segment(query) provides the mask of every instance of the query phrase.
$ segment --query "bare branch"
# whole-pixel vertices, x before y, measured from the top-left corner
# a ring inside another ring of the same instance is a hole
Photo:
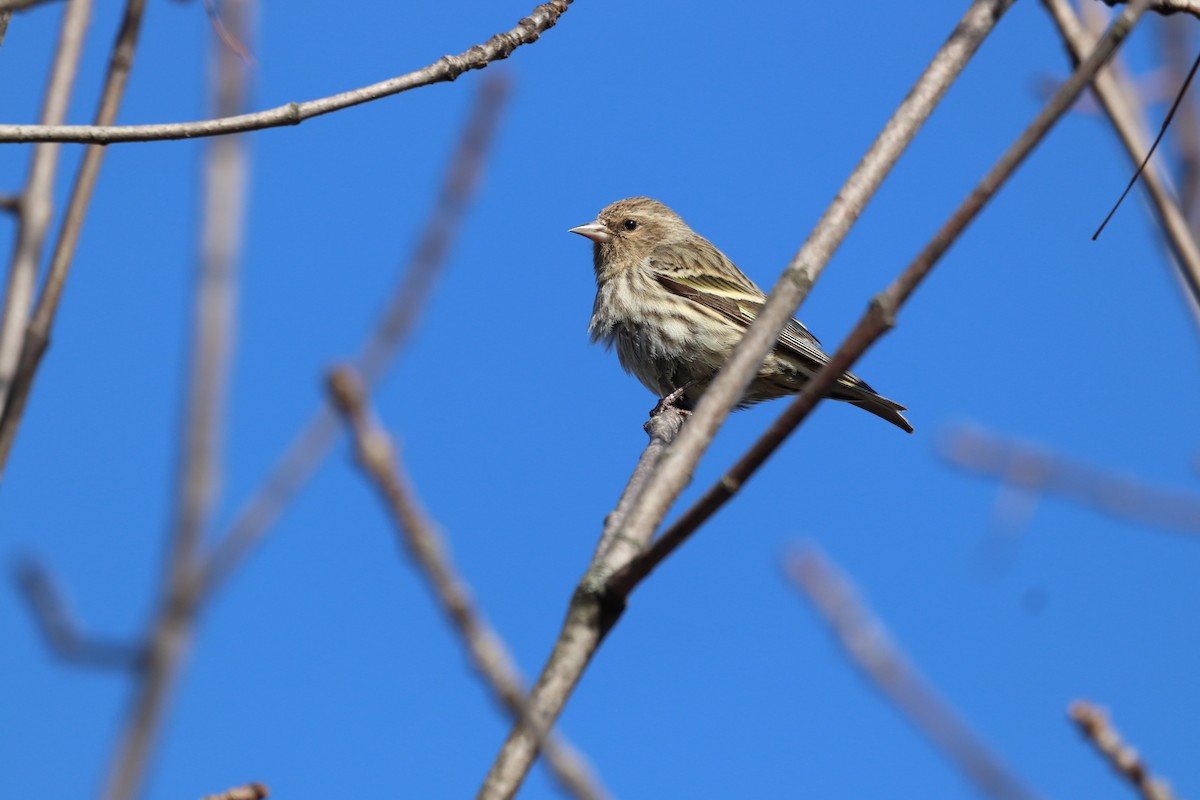
[[[220,470],[227,382],[233,338],[238,263],[243,238],[246,174],[245,137],[225,137],[209,143],[204,175],[202,226],[190,372],[184,416],[176,504],[166,573],[148,643],[148,656],[145,670],[135,692],[112,764],[104,795],[107,800],[128,800],[137,796],[171,696],[189,646],[200,598],[201,539],[210,514]],[[211,90],[217,113],[228,114],[244,107],[247,88],[246,70],[242,60],[214,39],[215,74]],[[248,37],[253,0],[227,0],[223,7],[229,27],[244,42]]]
[[[263,800],[269,796],[268,788],[260,782],[253,782],[244,785],[238,786],[217,794],[206,795],[200,800]]]
[[[895,315],[951,245],[1071,105],[1131,30],[1135,21],[1145,10],[1147,0],[1137,0],[1117,19],[1095,49],[1058,91],[897,279],[871,301],[864,315],[829,361],[805,386],[802,392],[757,441],[713,486],[643,553],[612,579],[612,589],[625,595],[687,539],[705,521],[732,497],[819,403],[840,375],[849,370],[867,349],[894,325]]]
[[[0,322],[0,413],[5,406],[20,356],[45,239],[53,214],[52,195],[59,150],[57,144],[42,144],[34,148],[26,184],[21,194],[17,233],[5,288],[3,312]],[[41,119],[44,125],[58,125],[65,117],[78,67],[91,8],[91,0],[69,0],[63,18],[51,73],[42,106]]]
[[[375,383],[416,324],[465,218],[465,213],[479,183],[508,92],[508,81],[501,76],[490,76],[483,82],[452,159],[438,196],[395,294],[368,342],[364,345],[356,365],[369,386]],[[292,497],[299,491],[335,442],[339,432],[337,421],[328,405],[323,405],[294,439],[257,492],[243,506],[207,560],[202,578],[203,594],[207,596],[234,571],[268,531]]]
[[[619,617],[632,582],[614,586],[609,577],[628,566],[628,558],[643,549],[671,505],[690,480],[694,468],[719,427],[748,384],[783,327],[911,139],[1013,0],[975,0],[856,168],[773,289],[769,299],[723,369],[711,383],[678,439],[656,462],[654,471],[635,494],[611,535],[614,545],[600,551],[573,597],[561,633],[528,700],[527,716],[511,730],[478,795],[485,800],[511,799],[523,781],[537,753],[537,732],[551,727],[604,636]]]
[[[0,211],[17,217],[21,212],[21,206],[20,197],[16,195],[6,195],[0,195]]]
[[[507,58],[520,46],[533,43],[564,14],[572,0],[552,0],[535,8],[512,29],[495,35],[480,45],[476,45],[456,56],[448,55],[421,69],[385,81],[316,100],[289,103],[269,110],[194,122],[122,126],[0,125],[0,142],[73,142],[93,144],[181,139],[214,136],[298,124],[308,119],[432,84],[454,80],[467,71],[482,69],[495,61]]]
[[[29,606],[31,613],[50,649],[63,660],[76,665],[108,669],[135,670],[142,665],[144,654],[140,648],[131,644],[102,639],[82,633],[50,574],[36,561],[24,560],[17,564],[16,581]]]
[[[953,466],[999,480],[1004,484],[1031,492],[1052,494],[1128,521],[1193,535],[1200,535],[1200,499],[1181,492],[1171,492],[1131,477],[1115,474],[1030,445],[1009,440],[980,428],[956,428],[947,434],[939,446],[939,454]]]
[[[50,340],[50,333],[105,153],[105,147],[96,145],[87,148],[77,172],[51,258],[48,275],[26,331],[12,384],[0,418],[0,479],[2,479],[37,371]],[[115,120],[131,71],[146,0],[128,0],[112,51],[95,119],[97,125],[107,125]]]
[[[1189,223],[1189,230],[1195,230],[1200,222],[1200,120],[1197,115],[1196,96],[1194,92],[1177,114],[1172,139],[1179,165],[1179,190],[1180,206]],[[1173,87],[1181,86],[1193,60],[1194,39],[1190,34],[1194,25],[1181,16],[1164,19],[1159,25],[1159,39],[1165,67],[1165,83]]]
[[[1118,774],[1127,779],[1145,800],[1175,800],[1175,796],[1168,783],[1153,777],[1136,751],[1122,740],[1118,732],[1112,725],[1105,710],[1086,701],[1079,700],[1071,704],[1067,714],[1098,752]]]
[[[0,0],[0,13],[5,13],[10,14],[15,11],[23,11],[38,5],[44,4],[52,0]]]
[[[362,379],[349,367],[341,367],[332,372],[329,379],[330,400],[351,429],[357,462],[382,497],[392,517],[400,542],[417,566],[430,591],[465,646],[474,669],[504,709],[515,719],[522,715],[526,687],[508,647],[477,608],[468,587],[452,561],[442,535],[423,510],[389,435],[375,420],[367,405]],[[556,780],[574,797],[598,800],[608,796],[579,752],[561,737],[551,733],[544,744],[548,765]]]
[[[919,673],[848,579],[816,547],[807,547],[784,563],[786,574],[806,596],[829,627],[853,665],[922,733],[984,794],[998,800],[1030,800],[1036,796],[998,760],[954,710]]]

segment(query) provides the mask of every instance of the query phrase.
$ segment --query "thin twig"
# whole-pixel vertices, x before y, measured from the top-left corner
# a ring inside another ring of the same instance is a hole
[[[50,261],[49,271],[25,335],[12,385],[0,416],[0,481],[4,476],[8,460],[38,368],[49,344],[51,331],[106,150],[103,146],[95,145],[86,149],[77,172]],[[145,0],[128,0],[112,50],[99,104],[95,116],[96,125],[106,125],[115,120],[131,71],[144,12]]]
[[[722,423],[743,392],[782,329],[912,138],[1002,15],[1011,6],[1012,0],[975,0],[872,145],[774,287],[758,317],[707,390],[680,435],[657,461],[652,474],[643,482],[611,536],[613,545],[601,550],[574,595],[559,637],[527,702],[527,716],[510,731],[478,794],[486,800],[505,800],[514,796],[537,755],[538,732],[552,726],[597,648],[622,611],[627,590],[613,589],[609,576],[628,566],[628,559],[643,548],[689,480],[696,465]]]
[[[59,151],[59,145],[46,143],[34,148],[26,184],[21,194],[17,233],[7,279],[0,330],[0,413],[5,406],[20,356],[45,239],[53,214],[52,196]],[[64,13],[53,64],[41,111],[41,122],[51,126],[59,124],[65,117],[78,67],[91,10],[91,0],[69,0]]]
[[[10,13],[16,11],[23,11],[38,5],[45,4],[53,0],[0,0],[0,12],[5,12]]]
[[[1175,796],[1168,783],[1153,776],[1134,748],[1125,743],[1110,722],[1107,712],[1099,706],[1080,700],[1071,704],[1067,714],[1098,752],[1118,774],[1125,778],[1137,790],[1144,800],[1175,800]]]
[[[573,0],[552,0],[535,8],[512,29],[495,35],[480,45],[476,45],[456,56],[448,55],[421,69],[374,84],[316,100],[290,103],[264,111],[192,122],[124,126],[0,125],[0,142],[26,142],[45,141],[91,143],[113,143],[205,137],[298,124],[308,119],[432,84],[451,81],[468,71],[482,69],[495,61],[507,58],[520,46],[532,43],[555,24]]]
[[[1130,31],[1150,0],[1136,0],[1119,16],[1094,50],[1057,92],[898,278],[872,300],[864,315],[829,361],[805,386],[802,392],[745,454],[646,551],[611,581],[614,592],[625,595],[696,531],[698,527],[730,499],[821,401],[838,377],[850,368],[872,344],[895,325],[895,315],[952,244],[1072,104]]]
[[[1178,115],[1172,140],[1178,161],[1180,207],[1194,230],[1200,222],[1200,140],[1200,120],[1197,116],[1196,94],[1192,93],[1190,100]],[[1188,23],[1184,17],[1171,17],[1163,20],[1158,24],[1160,48],[1162,52],[1167,84],[1175,86],[1181,85],[1183,76],[1193,58],[1194,38],[1190,33],[1195,23]]]
[[[479,184],[508,93],[508,81],[502,74],[490,76],[482,83],[436,199],[398,288],[355,364],[369,387],[374,384],[412,331],[446,261]],[[337,419],[325,403],[291,442],[257,492],[244,504],[206,561],[202,578],[202,592],[207,597],[236,569],[272,526],[294,495],[300,490],[330,450],[340,432]]]
[[[246,174],[246,137],[224,137],[209,143],[204,176],[202,223],[190,372],[184,416],[176,504],[165,578],[148,641],[147,665],[138,682],[112,763],[104,797],[108,800],[129,800],[137,795],[188,649],[199,604],[200,545],[216,493],[221,457],[227,382],[233,338],[238,263],[243,238]],[[216,64],[212,93],[214,107],[218,114],[234,113],[245,105],[248,81],[243,61],[214,39],[211,45]],[[243,42],[248,39],[253,0],[226,0],[224,7],[227,23]]]
[[[984,794],[998,800],[1030,800],[1036,796],[1010,771],[917,670],[852,584],[817,548],[810,546],[784,561],[785,573],[804,594],[831,630],[850,662],[922,733]]]
[[[17,195],[4,194],[0,196],[0,212],[6,213],[17,217],[21,212],[21,206],[20,197]]]
[[[0,10],[0,45],[1,47],[6,35],[8,26],[11,20],[12,12],[8,10]]]
[[[332,371],[329,380],[330,400],[351,430],[357,462],[385,502],[401,544],[415,562],[430,591],[465,646],[474,669],[503,708],[516,720],[522,712],[526,687],[508,647],[476,606],[470,591],[453,562],[442,535],[422,507],[389,436],[377,422],[368,407],[362,380],[352,368],[342,367]],[[609,797],[580,753],[562,737],[551,732],[544,744],[548,766],[557,781],[574,797],[597,799]]]
[[[253,782],[235,787],[220,793],[202,796],[201,800],[263,800],[269,796],[268,788],[260,782]]]
[[[1163,235],[1171,251],[1178,275],[1188,296],[1195,320],[1200,324],[1200,249],[1184,214],[1177,204],[1159,167],[1152,163],[1143,175],[1143,185],[1161,223]],[[1097,75],[1093,88],[1095,96],[1109,118],[1133,163],[1137,163],[1147,150],[1145,129],[1139,112],[1135,93],[1120,76],[1119,70],[1105,70]],[[1086,29],[1066,0],[1043,0],[1061,35],[1073,60],[1077,62],[1091,48],[1094,38]]]
[[[955,428],[939,444],[939,454],[954,467],[997,479],[1005,485],[1040,494],[1052,494],[1122,519],[1191,535],[1200,535],[1200,497],[1166,490],[1131,477],[1115,474],[1024,443],[1016,442],[979,428]]]
[[[29,605],[31,614],[51,650],[66,662],[77,665],[107,669],[132,670],[139,668],[145,658],[142,649],[132,644],[103,639],[82,633],[53,579],[42,565],[32,560],[22,560],[16,567],[16,578],[19,589]]]

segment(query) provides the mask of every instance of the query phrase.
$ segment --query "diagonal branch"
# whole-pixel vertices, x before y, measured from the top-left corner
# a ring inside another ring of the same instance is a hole
[[[1131,477],[1115,474],[1033,446],[1007,440],[993,433],[975,428],[958,428],[949,433],[939,447],[939,454],[951,465],[970,472],[995,478],[1005,485],[1036,493],[1050,493],[1120,519],[1192,535],[1200,535],[1200,498],[1156,487]]]
[[[848,658],[884,696],[960,770],[984,794],[997,800],[1032,800],[1036,797],[990,750],[915,668],[847,578],[815,547],[807,547],[784,563],[786,574],[804,594],[829,627]]]
[[[552,0],[535,8],[511,30],[496,34],[482,44],[474,46],[458,55],[448,55],[421,69],[384,81],[331,96],[303,102],[293,102],[268,110],[193,122],[122,126],[0,125],[0,142],[74,142],[91,144],[166,140],[214,136],[298,124],[308,119],[436,83],[453,81],[466,72],[484,68],[493,62],[507,58],[519,47],[537,41],[541,34],[555,25],[573,0]]]
[[[740,489],[744,484],[820,402],[840,375],[849,370],[867,349],[894,325],[895,315],[952,244],[1072,104],[1131,30],[1150,0],[1137,0],[1118,18],[1092,52],[990,170],[924,248],[888,288],[873,299],[863,316],[829,361],[806,385],[798,397],[752,446],[680,519],[610,582],[617,595],[626,595]]]
[[[481,179],[508,93],[508,81],[502,76],[489,76],[480,88],[436,200],[400,284],[355,365],[370,387],[380,376],[413,329],[445,263]],[[263,538],[291,499],[304,485],[336,441],[340,429],[331,409],[324,404],[292,441],[256,494],[244,504],[207,559],[201,576],[202,592],[207,597],[228,577]]]
[[[752,378],[766,354],[820,272],[913,137],[1013,0],[975,0],[865,155],[773,289],[756,320],[707,390],[679,437],[664,440],[672,445],[656,460],[653,471],[636,492],[611,534],[612,545],[600,551],[573,596],[559,637],[528,700],[526,716],[514,726],[483,783],[478,797],[486,800],[513,798],[536,757],[539,732],[551,728],[602,640],[622,612],[627,592],[605,583],[646,546],[670,506],[690,480],[695,465]],[[653,427],[668,415],[660,415],[650,421]]]
[[[43,356],[49,344],[51,330],[106,150],[102,145],[87,147],[77,172],[51,258],[48,275],[22,342],[16,370],[0,420],[0,479],[2,479],[27,400]],[[95,118],[96,125],[107,125],[115,120],[131,71],[146,0],[128,0],[110,57],[109,65]]]
[[[417,566],[431,592],[467,650],[472,666],[503,708],[515,719],[520,717],[524,705],[525,683],[508,648],[476,606],[468,587],[452,561],[441,533],[424,512],[389,435],[375,420],[367,404],[362,381],[353,368],[341,367],[332,372],[329,379],[330,400],[351,430],[356,460],[385,502],[402,545]],[[544,744],[548,766],[557,781],[574,797],[600,800],[608,796],[580,753],[561,737],[551,732]]]
[[[1122,740],[1117,730],[1113,727],[1105,710],[1086,701],[1073,702],[1068,711],[1068,715],[1101,756],[1107,761],[1117,773],[1126,779],[1145,800],[1175,800],[1175,795],[1166,782],[1153,776],[1136,751]]]

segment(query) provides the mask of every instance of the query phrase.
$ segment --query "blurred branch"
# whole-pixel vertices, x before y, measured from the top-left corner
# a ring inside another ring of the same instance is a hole
[[[78,169],[51,258],[48,274],[22,343],[13,381],[0,417],[0,480],[4,475],[7,463],[37,371],[48,345],[60,298],[72,264],[79,238],[106,150],[104,146],[94,145],[86,148]],[[145,0],[128,0],[110,56],[108,68],[95,117],[96,125],[107,125],[114,121],[123,98],[132,66],[145,7]]]
[[[1200,252],[1186,219],[1173,197],[1159,168],[1151,162],[1142,173],[1142,182],[1162,224],[1162,232],[1174,257],[1173,261],[1188,295],[1196,321],[1200,323]],[[1147,140],[1135,93],[1128,85],[1121,72],[1119,63],[1114,63],[1111,68],[1098,74],[1092,88],[1097,99],[1109,118],[1135,166],[1141,163],[1148,147]],[[1075,63],[1093,47],[1094,38],[1085,28],[1066,0],[1042,0],[1051,15]]]
[[[535,42],[541,34],[555,25],[573,0],[552,0],[535,8],[510,31],[500,33],[456,56],[448,55],[421,69],[385,81],[316,100],[289,103],[269,110],[194,122],[120,126],[20,125],[0,125],[0,142],[42,142],[115,143],[205,137],[298,124],[308,119],[436,83],[452,81],[468,71],[482,69],[491,63],[508,57],[520,46]]]
[[[263,800],[269,796],[268,788],[260,782],[252,782],[241,786],[238,786],[217,794],[206,795],[200,800]]]
[[[386,504],[401,543],[418,568],[439,605],[466,648],[475,671],[502,706],[515,719],[520,717],[524,706],[525,683],[507,646],[478,610],[468,588],[451,559],[442,536],[422,508],[390,438],[369,410],[362,381],[353,369],[342,366],[331,373],[328,384],[331,402],[351,429],[356,460]],[[574,797],[598,799],[608,797],[579,752],[561,737],[551,733],[544,744],[548,765],[556,780]]]
[[[0,195],[0,211],[15,216],[19,216],[21,212],[20,196],[4,194],[6,195]]]
[[[132,670],[140,667],[144,657],[142,650],[134,645],[101,639],[83,634],[49,573],[36,561],[24,560],[16,567],[16,582],[29,607],[31,614],[51,650],[63,660],[76,665],[109,669]]]
[[[862,317],[825,366],[816,373],[793,402],[741,458],[647,549],[614,576],[610,584],[618,594],[626,595],[734,495],[808,415],[842,374],[851,368],[860,356],[894,325],[896,314],[949,248],[1053,126],[1062,117],[1132,29],[1134,23],[1144,11],[1148,0],[1137,0],[1113,24],[1088,57],[1068,79],[915,258],[885,290],[874,297]]]
[[[12,12],[7,10],[0,10],[0,45],[2,45],[5,38],[8,26],[11,19]]]
[[[202,224],[190,371],[184,415],[176,503],[165,579],[148,639],[148,652],[114,757],[104,796],[107,800],[129,800],[137,796],[190,643],[200,600],[201,541],[217,491],[238,279],[237,270],[243,239],[247,174],[246,138],[224,137],[208,143],[204,172]],[[216,63],[211,91],[216,113],[229,114],[245,106],[248,80],[243,60],[214,39],[210,45]],[[248,40],[254,0],[225,0],[226,22],[242,42]]]
[[[1164,781],[1154,778],[1136,751],[1122,740],[1119,734],[1112,725],[1105,710],[1086,701],[1074,701],[1068,711],[1068,715],[1101,756],[1106,759],[1115,771],[1130,782],[1145,800],[1175,800],[1175,796],[1168,784]]]
[[[1167,15],[1181,12],[1200,16],[1200,0],[1153,0],[1148,10],[1161,14]],[[1130,3],[1132,0],[1102,0],[1106,5],[1113,7]]]
[[[2,317],[0,321],[0,413],[5,407],[21,351],[45,239],[53,215],[52,194],[60,147],[56,144],[45,143],[34,147],[26,183],[21,193],[17,232],[5,289]],[[58,125],[65,117],[78,67],[91,10],[91,0],[69,0],[64,12],[53,63],[41,111],[41,119],[44,125]]]
[[[849,659],[868,679],[919,730],[985,795],[1000,800],[1030,800],[1035,797],[990,751],[953,709],[919,673],[848,579],[815,547],[807,547],[784,563],[786,574],[806,596],[829,627]]]
[[[1181,493],[1167,491],[1129,477],[1113,474],[1030,445],[1011,441],[979,428],[955,428],[942,438],[937,451],[950,464],[961,469],[997,479],[1006,485],[1058,496],[1125,520],[1192,535],[1200,534],[1200,499]]]
[[[508,93],[508,80],[502,75],[492,75],[483,81],[450,163],[441,188],[402,279],[385,312],[354,364],[369,387],[377,381],[417,322],[464,221],[466,211],[478,187]],[[329,405],[323,405],[294,439],[257,492],[242,507],[206,561],[201,581],[203,595],[208,596],[228,577],[261,540],[332,447],[339,433],[338,423]]]

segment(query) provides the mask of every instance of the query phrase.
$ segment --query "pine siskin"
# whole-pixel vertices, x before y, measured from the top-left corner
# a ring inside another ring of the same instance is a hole
[[[592,340],[615,346],[622,366],[662,399],[677,392],[676,407],[691,409],[765,302],[765,294],[712,244],[697,234],[672,210],[654,199],[635,197],[616,202],[603,209],[595,221],[569,230],[593,241],[597,292],[589,328]],[[807,380],[829,360],[815,337],[799,322],[791,320],[741,400],[739,407],[800,392]],[[914,429],[901,414],[906,408],[877,394],[868,384],[846,372],[827,396],[856,405],[911,433]]]

